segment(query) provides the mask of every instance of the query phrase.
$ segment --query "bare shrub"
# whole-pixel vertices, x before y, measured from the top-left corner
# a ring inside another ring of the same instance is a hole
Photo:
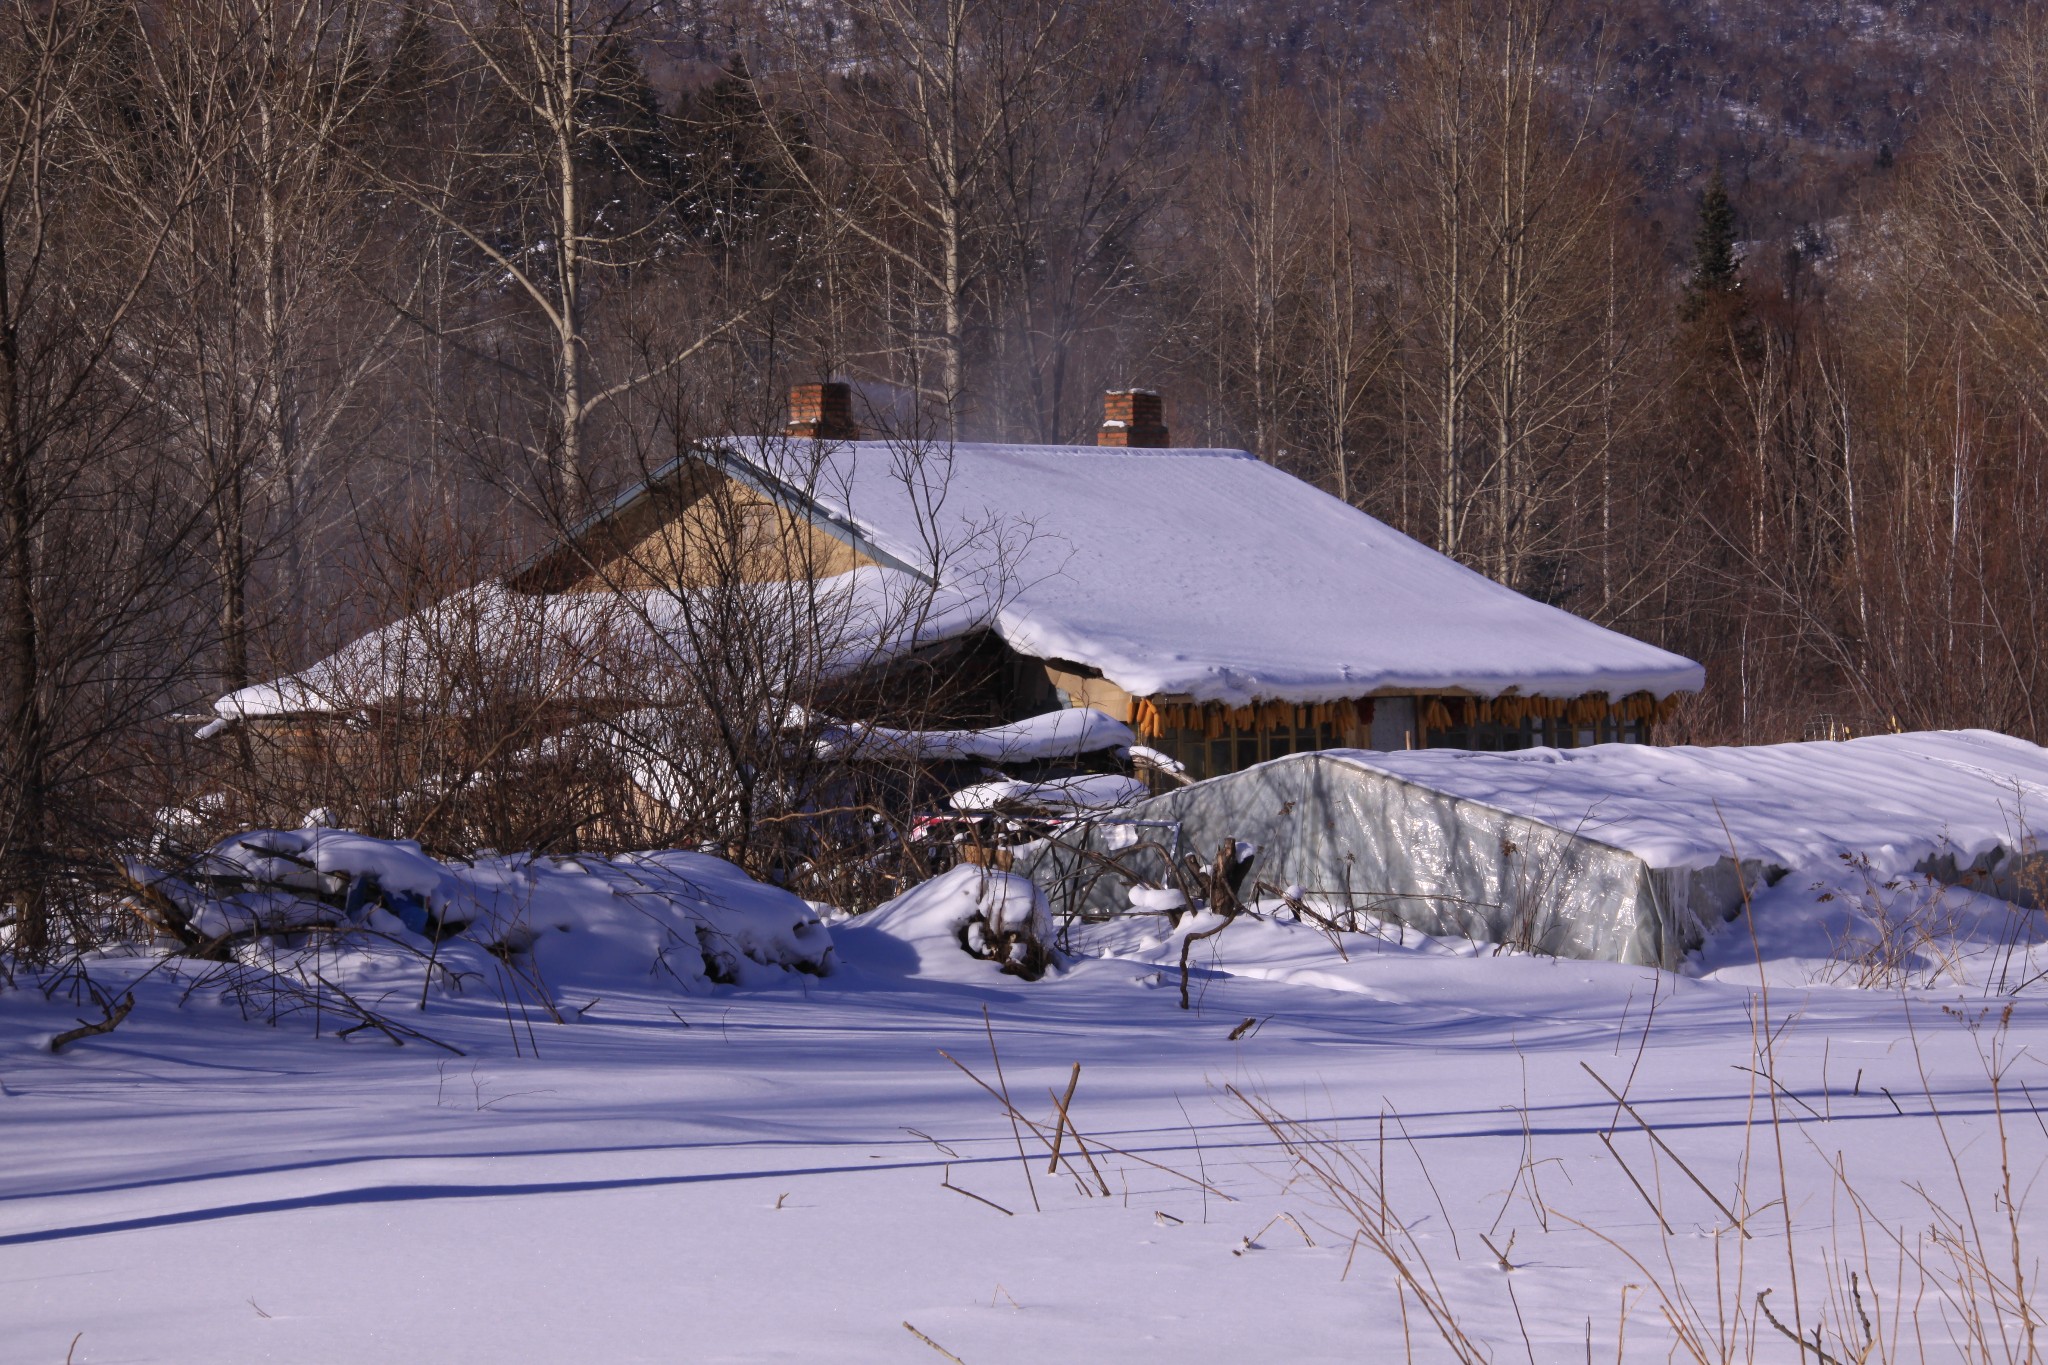
[[[1958,941],[1963,918],[1956,890],[1927,876],[1879,877],[1866,855],[1844,855],[1844,864],[1856,874],[1862,886],[1839,893],[1858,914],[1857,921],[1838,936],[1820,980],[1865,989],[1897,989],[1965,978],[1965,946]],[[1827,900],[1837,893],[1828,890],[1821,898]]]

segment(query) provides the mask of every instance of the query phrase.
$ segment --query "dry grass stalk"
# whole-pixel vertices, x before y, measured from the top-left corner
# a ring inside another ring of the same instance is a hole
[[[1141,1155],[1103,1141],[1100,1137],[1086,1140],[1068,1117],[1067,1124],[1078,1145],[1091,1140],[1096,1150],[1144,1165],[1192,1185],[1209,1194],[1214,1194],[1227,1201],[1235,1202],[1235,1198],[1207,1181]],[[1016,1108],[1005,1093],[990,1084],[941,1048],[938,1053],[999,1103],[1014,1122],[1031,1131],[1045,1145],[1047,1152],[1051,1150],[1052,1138],[1046,1127]]]
[[[1473,1365],[1489,1360],[1486,1350],[1461,1327],[1457,1313],[1430,1266],[1428,1258],[1403,1221],[1391,1212],[1382,1173],[1352,1148],[1308,1124],[1287,1116],[1263,1099],[1249,1097],[1232,1085],[1226,1091],[1266,1129],[1289,1157],[1298,1176],[1304,1177],[1327,1195],[1354,1230],[1353,1246],[1364,1245],[1379,1254],[1394,1272],[1400,1291],[1413,1296],[1457,1361]]]
[[[941,1188],[947,1189],[981,1203],[1007,1216],[1014,1216],[1013,1211],[983,1196],[953,1184],[950,1180],[950,1164],[947,1164],[942,1175]]]
[[[915,1327],[906,1320],[902,1323],[903,1327],[915,1337],[936,1352],[958,1365],[965,1365],[961,1358],[949,1351],[926,1334]]]
[[[1581,1066],[1641,1128],[1649,1139],[1672,1160],[1702,1193],[1746,1239],[1751,1236],[1743,1223],[1713,1191],[1678,1155],[1646,1119],[1587,1064],[1581,1061]]]
[[[982,1012],[998,1082],[999,1093],[1009,1117],[1019,1156],[1035,1211],[1042,1211],[1031,1174],[1030,1161],[1026,1155],[1022,1141],[1018,1113],[1010,1098],[1003,1072],[988,1010],[984,1004]]]

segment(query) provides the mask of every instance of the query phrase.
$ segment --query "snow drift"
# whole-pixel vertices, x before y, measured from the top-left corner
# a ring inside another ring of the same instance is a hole
[[[1036,981],[1055,960],[1053,920],[1044,893],[1027,877],[970,864],[961,864],[850,922],[857,935],[872,935],[902,941],[916,952],[920,975],[971,979],[960,953],[996,964],[1003,972]]]

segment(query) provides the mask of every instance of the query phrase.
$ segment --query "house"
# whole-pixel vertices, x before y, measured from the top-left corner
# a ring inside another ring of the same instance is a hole
[[[584,621],[620,595],[688,594],[721,583],[811,583],[844,588],[832,665],[847,676],[835,718],[890,721],[888,674],[907,668],[942,669],[959,701],[949,722],[994,725],[1073,705],[1103,710],[1195,778],[1234,771],[1286,754],[1338,747],[1383,750],[1443,747],[1495,750],[1646,740],[1678,696],[1703,687],[1700,665],[1505,588],[1244,451],[1172,446],[1158,395],[1139,389],[1109,394],[1095,447],[862,440],[845,384],[798,385],[784,434],[708,441],[658,470],[496,586],[489,610],[511,619]],[[338,656],[294,677],[227,696],[215,708],[222,720],[303,716],[336,709]],[[652,629],[665,608],[637,612]]]
[[[591,592],[646,576],[607,573],[613,564],[663,564],[678,583],[692,579],[696,548],[716,539],[700,509],[712,487],[737,488],[762,538],[751,568],[763,574],[843,575],[861,568],[888,569],[963,596],[975,609],[953,612],[947,643],[992,651],[1000,673],[991,720],[1017,719],[1055,706],[1090,705],[1125,723],[1199,777],[1291,753],[1328,747],[1509,749],[1645,739],[1675,698],[1704,685],[1699,665],[1506,589],[1244,451],[1171,446],[1156,393],[1110,393],[1095,448],[964,443],[940,447],[858,439],[846,385],[799,386],[783,437],[727,440],[672,463],[514,576],[510,586],[527,593]]]

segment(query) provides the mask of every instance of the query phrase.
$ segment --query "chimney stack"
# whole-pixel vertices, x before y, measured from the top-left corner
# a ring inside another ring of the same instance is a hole
[[[789,419],[785,432],[787,436],[829,441],[854,441],[860,439],[861,433],[852,416],[852,391],[850,385],[840,382],[797,384],[789,391]]]
[[[1104,400],[1104,420],[1097,434],[1097,446],[1159,448],[1170,446],[1169,434],[1163,419],[1163,401],[1158,393],[1144,388],[1106,392]]]

